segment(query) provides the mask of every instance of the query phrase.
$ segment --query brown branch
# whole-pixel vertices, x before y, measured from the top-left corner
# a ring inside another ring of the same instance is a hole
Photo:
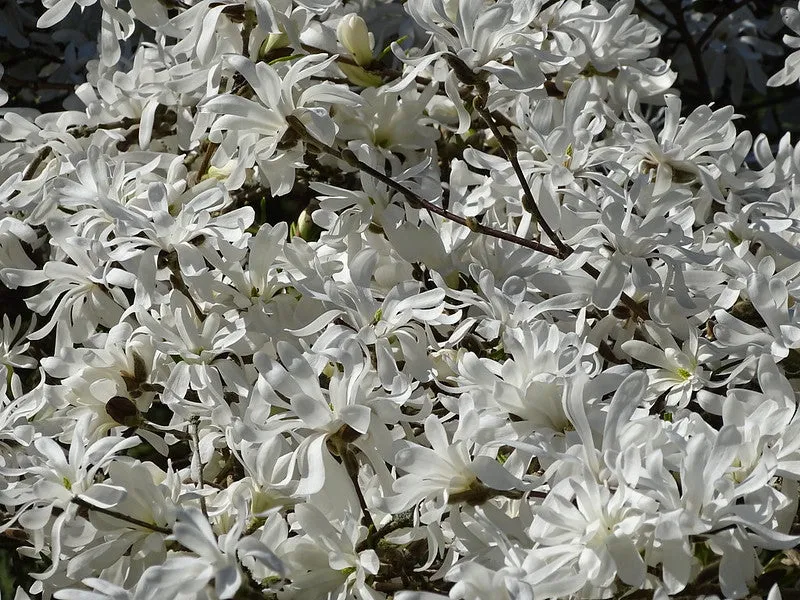
[[[208,141],[207,141],[206,146],[201,163],[198,170],[197,177],[198,182],[205,176],[210,166],[211,160],[216,150],[220,144]]]
[[[204,466],[200,454],[199,426],[200,420],[199,416],[193,416],[190,422],[192,440],[194,447],[194,455],[197,459],[199,472],[197,476],[197,485],[200,492],[200,504],[201,510],[206,519],[209,518],[207,505],[205,497],[202,492],[204,488]]]
[[[307,142],[309,146],[325,152],[370,175],[401,194],[412,208],[423,209],[469,228],[473,232],[511,242],[520,246],[558,258],[563,258],[562,253],[556,248],[481,224],[473,217],[462,217],[423,198],[415,192],[360,160],[349,150],[341,150],[325,144],[312,137],[300,120],[290,114],[286,120],[294,133]],[[622,293],[620,301],[634,315],[643,321],[651,319],[647,311],[627,294]],[[590,264],[585,264],[580,268],[596,280],[601,273]]]
[[[500,132],[498,125],[486,105],[488,98],[488,86],[485,86],[476,98],[473,106],[487,124],[499,143],[501,148],[512,166],[518,181],[523,191],[523,207],[532,214],[537,224],[558,250],[560,258],[565,258],[573,253],[573,249],[561,240],[555,231],[551,228],[542,215],[534,198],[526,177],[517,157],[517,146],[514,139]]]
[[[36,156],[28,166],[23,173],[22,180],[28,180],[32,179],[42,162],[47,158],[51,151],[50,146],[45,146],[39,150]]]
[[[137,526],[167,535],[172,534],[172,530],[168,528],[162,527],[121,513],[110,509],[94,505],[79,496],[74,496],[71,501],[75,504],[89,510],[97,512]]]

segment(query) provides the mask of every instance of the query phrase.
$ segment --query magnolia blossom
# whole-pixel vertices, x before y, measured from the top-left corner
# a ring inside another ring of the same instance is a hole
[[[48,261],[41,270],[6,267],[0,271],[0,276],[11,288],[32,286],[47,282],[45,290],[30,301],[32,309],[41,314],[47,314],[53,309],[53,314],[46,324],[31,335],[32,339],[40,339],[56,328],[59,341],[64,345],[84,341],[98,324],[110,326],[117,322],[129,303],[121,288],[132,287],[134,279],[131,274],[111,266],[106,250],[98,242],[84,244],[63,221],[53,219],[47,222],[52,235],[62,240],[61,247],[66,257],[72,264],[59,260]]]
[[[173,529],[173,539],[197,555],[173,556],[162,565],[144,572],[142,583],[147,582],[152,590],[159,594],[170,595],[183,591],[190,593],[188,587],[198,591],[212,578],[217,596],[223,600],[233,597],[244,581],[236,557],[254,556],[280,574],[285,569],[279,559],[267,548],[256,539],[249,537],[240,537],[245,524],[240,520],[233,529],[217,537],[201,511],[196,508],[188,508],[179,512],[177,521]]]
[[[337,26],[337,37],[344,47],[348,50],[359,65],[364,66],[368,65],[373,59],[372,47],[374,44],[374,39],[368,31],[366,23],[362,17],[354,13],[350,13],[344,16]]]
[[[575,587],[567,593],[574,593],[585,586],[607,587],[616,576],[627,585],[641,586],[646,576],[646,566],[639,552],[644,544],[644,538],[637,539],[635,532],[641,535],[646,531],[645,523],[656,507],[650,498],[638,497],[623,486],[613,492],[588,478],[581,480],[564,480],[553,489],[546,500],[536,511],[536,516],[529,532],[532,539],[543,548],[558,547],[561,553],[569,553],[571,560],[561,568],[578,570],[582,577],[574,580]],[[558,560],[558,554],[550,551],[548,559]]]
[[[462,600],[639,597],[716,593],[732,598],[768,595],[764,583],[794,586],[794,524],[800,502],[800,338],[796,304],[800,296],[800,146],[767,109],[766,73],[779,53],[779,19],[797,31],[799,10],[755,3],[570,0],[554,1],[412,0],[402,3],[313,0],[46,1],[6,3],[0,10],[0,34],[17,52],[2,57],[0,153],[0,532],[11,558],[17,600],[213,600],[221,598]],[[792,53],[770,84],[794,83],[800,65]]]
[[[414,0],[408,4],[409,14],[419,23],[431,31],[436,39],[470,68],[475,69],[482,68],[497,75],[504,84],[515,90],[533,89],[543,82],[543,75],[536,65],[545,56],[556,61],[560,58],[536,51],[532,45],[517,42],[533,34],[530,25],[538,9],[536,2],[522,6],[503,1],[486,8],[479,0],[468,0],[456,3],[426,0]],[[509,52],[515,59],[513,69],[502,65],[498,59]]]
[[[752,326],[726,313],[719,312],[717,316],[720,322],[719,335],[731,344],[741,344],[770,351],[778,359],[784,358],[794,349],[800,347],[800,326],[795,315],[794,306],[788,307],[789,297],[784,283],[778,278],[768,278],[761,272],[751,273],[747,280],[747,289],[754,307],[765,322],[767,331]],[[769,261],[761,266],[765,269],[769,269]]]
[[[795,82],[800,76],[800,52],[795,51],[787,57],[784,67],[778,72],[768,79],[767,85],[774,86],[788,85]],[[800,10],[790,7],[781,7],[781,14],[784,22],[795,34],[800,33]],[[783,43],[791,48],[796,48],[800,47],[800,40],[797,36],[785,35],[783,38]]]
[[[732,121],[734,110],[730,106],[713,111],[708,107],[699,107],[684,119],[680,117],[681,102],[679,98],[669,95],[664,98],[667,105],[664,126],[657,139],[647,123],[636,112],[635,105],[631,102],[632,123],[621,125],[629,130],[622,134],[629,141],[623,151],[624,161],[629,164],[635,162],[636,167],[651,174],[655,182],[653,193],[657,195],[665,192],[671,185],[687,184],[699,178],[715,198],[719,196],[719,187],[714,181],[716,173],[712,162],[702,157],[713,152],[723,152],[731,148],[734,142],[736,131]]]
[[[648,333],[650,333],[659,346],[636,340],[625,341],[621,346],[622,350],[635,359],[660,368],[651,372],[651,388],[656,395],[667,391],[666,401],[668,405],[682,407],[688,403],[692,393],[710,384],[709,373],[701,364],[714,356],[705,344],[702,350],[696,330],[690,330],[690,337],[679,347],[670,335],[662,329],[648,326]]]
[[[220,143],[222,132],[245,133],[239,140],[239,151],[243,156],[252,157],[246,166],[258,162],[275,195],[282,195],[291,190],[295,163],[289,165],[271,164],[272,160],[279,151],[279,144],[291,129],[287,117],[296,118],[313,138],[329,146],[334,143],[336,128],[326,109],[315,103],[328,103],[345,106],[357,104],[357,98],[349,91],[328,83],[322,83],[308,86],[299,93],[296,88],[318,73],[328,68],[334,59],[311,55],[297,60],[282,77],[272,66],[262,63],[255,63],[235,54],[227,59],[228,64],[242,75],[252,88],[257,100],[252,100],[233,94],[223,94],[209,98],[200,105],[203,112],[218,115],[210,128],[209,139]],[[287,137],[288,148],[295,147],[295,142]]]
[[[425,420],[425,432],[431,444],[431,449],[412,444],[400,449],[395,458],[398,468],[409,473],[397,479],[394,485],[397,496],[389,500],[396,510],[402,510],[424,498],[435,498],[445,502],[470,501],[477,499],[484,493],[500,492],[530,487],[529,485],[515,478],[498,463],[485,456],[471,457],[462,441],[451,444],[444,428],[432,414]]]
[[[303,535],[287,542],[286,550],[290,557],[289,562],[294,581],[285,594],[287,598],[320,597],[331,595],[335,597],[354,597],[360,600],[377,600],[381,596],[366,584],[366,578],[377,574],[380,565],[378,555],[371,549],[358,551],[357,546],[366,534],[365,528],[358,524],[354,515],[347,515],[342,523],[332,523],[313,505],[301,505],[295,511],[297,522],[302,529]]]

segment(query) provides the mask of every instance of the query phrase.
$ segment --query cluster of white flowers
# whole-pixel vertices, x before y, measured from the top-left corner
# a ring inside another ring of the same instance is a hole
[[[735,108],[703,105],[685,110],[670,63],[655,56],[662,38],[656,1],[543,0],[194,0],[44,0],[37,25],[48,28],[84,10],[99,10],[98,54],[65,111],[41,113],[5,107],[0,124],[0,325],[0,539],[40,568],[14,598],[81,600],[297,599],[500,600],[718,595],[743,599],[776,572],[800,539],[797,521],[800,477],[800,146],[737,130]],[[767,84],[757,56],[784,50],[747,33],[761,26],[733,14],[681,22],[680,31],[730,30],[735,53],[713,53],[723,39],[708,39],[709,89],[742,85],[741,64],[755,86]],[[768,83],[791,84],[800,77],[799,52]],[[288,225],[281,215],[285,203],[305,210]],[[786,8],[785,25],[800,32],[800,12]]]

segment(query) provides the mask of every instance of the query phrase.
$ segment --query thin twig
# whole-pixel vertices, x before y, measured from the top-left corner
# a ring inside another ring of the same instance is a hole
[[[414,524],[409,511],[396,516],[388,523],[380,528],[373,531],[363,540],[356,546],[356,551],[361,552],[370,548],[374,549],[378,541],[384,538],[391,533],[399,529],[406,527],[410,527]]]
[[[341,451],[341,458],[347,472],[351,480],[360,504],[362,511],[362,523],[372,530],[377,529],[358,481],[359,465],[358,460],[355,453],[349,444],[345,444]]]
[[[310,137],[301,122],[291,115],[286,118],[292,128],[299,133],[311,144],[375,178],[405,197],[409,204],[414,208],[427,210],[442,217],[467,227],[475,232],[514,243],[530,249],[539,252],[555,257],[559,256],[558,249],[505,232],[484,226],[475,219],[462,217],[443,208],[423,198],[412,190],[406,187],[360,160],[349,150],[341,151]]]
[[[42,162],[47,158],[51,151],[50,145],[41,148],[35,157],[25,170],[23,174],[22,180],[30,180],[35,174]]]
[[[537,224],[558,249],[561,258],[565,258],[573,253],[572,248],[562,241],[555,231],[551,228],[539,210],[527,180],[517,157],[517,147],[515,141],[501,132],[493,116],[486,106],[488,91],[479,95],[473,105],[476,110],[487,124],[499,143],[503,151],[510,163],[523,190],[523,207],[532,214]]]
[[[75,504],[84,508],[107,515],[125,522],[147,529],[167,535],[173,534],[169,528],[163,527],[126,515],[114,510],[94,505],[79,496],[74,496],[71,501]]]
[[[206,174],[210,166],[212,157],[219,146],[218,143],[207,141],[206,146],[200,166],[197,173],[197,181],[199,182]]]
[[[558,249],[533,240],[526,239],[500,230],[485,226],[472,217],[465,218],[455,214],[423,198],[417,193],[370,166],[359,159],[349,150],[342,151],[317,140],[309,134],[302,123],[292,115],[288,115],[287,121],[291,128],[311,146],[323,151],[372,176],[404,196],[406,200],[412,208],[425,209],[444,218],[468,227],[473,232],[511,242],[526,248],[558,258],[562,256]],[[644,322],[651,318],[646,310],[627,294],[622,293],[620,300],[632,314]],[[599,277],[600,273],[595,267],[586,263],[580,268],[595,279]]]

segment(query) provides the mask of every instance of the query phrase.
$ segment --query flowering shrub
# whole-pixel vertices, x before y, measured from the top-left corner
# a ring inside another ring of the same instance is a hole
[[[7,554],[30,570],[13,597],[73,600],[304,599],[490,600],[724,595],[733,598],[796,591],[800,475],[800,317],[796,309],[800,291],[800,152],[786,135],[777,145],[736,126],[735,108],[708,103],[725,88],[737,102],[745,90],[795,83],[800,76],[797,51],[771,74],[762,65],[783,57],[778,14],[746,0],[714,13],[701,2],[566,0],[249,1],[45,0],[42,6],[13,2],[0,32],[20,49],[32,44],[39,67],[55,49],[71,58],[40,73],[43,92],[73,90],[61,111],[11,107],[29,92],[0,94],[0,277],[5,304],[0,339],[0,531]],[[19,89],[22,62],[12,58],[0,87]],[[789,5],[780,14],[794,33],[800,32],[800,13]],[[23,36],[35,19],[40,29],[62,25],[51,38]]]

